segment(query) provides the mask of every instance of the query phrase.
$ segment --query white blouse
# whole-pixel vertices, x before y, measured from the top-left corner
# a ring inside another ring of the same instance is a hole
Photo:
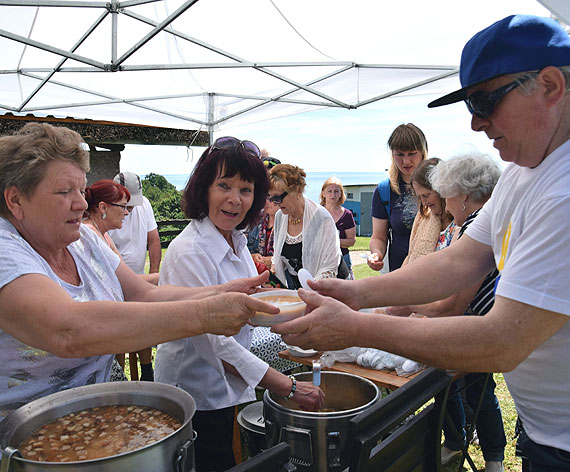
[[[156,381],[178,386],[193,395],[198,410],[216,410],[256,399],[255,389],[270,366],[249,351],[253,327],[245,325],[238,334],[231,337],[207,334],[165,343],[158,346],[155,364]],[[160,284],[169,284],[183,286],[207,286],[225,283],[234,279],[258,275],[246,244],[246,239],[241,231],[233,230],[232,237],[237,256],[207,216],[201,221],[193,220],[169,246],[160,270]],[[225,373],[222,360],[236,368],[242,378]]]

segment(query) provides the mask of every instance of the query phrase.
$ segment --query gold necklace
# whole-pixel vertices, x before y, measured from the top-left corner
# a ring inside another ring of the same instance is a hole
[[[289,221],[292,225],[296,225],[300,224],[303,218],[302,214],[299,218],[294,219],[290,217],[289,216]]]
[[[102,237],[104,237],[103,233],[99,228],[97,224],[94,219],[90,218],[88,218],[89,220],[95,227]]]

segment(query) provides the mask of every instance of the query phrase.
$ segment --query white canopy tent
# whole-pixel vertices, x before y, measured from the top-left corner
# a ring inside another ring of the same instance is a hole
[[[209,131],[211,135],[222,128],[326,107],[352,109],[396,95],[417,95],[427,101],[425,94],[443,94],[458,87],[457,70],[462,46],[474,33],[493,22],[511,13],[549,14],[548,7],[560,20],[570,20],[570,5],[566,0],[481,0],[477,2],[405,0],[394,2],[371,0],[200,0],[110,0],[0,0],[0,113],[50,115]],[[474,7],[479,14],[469,14]]]

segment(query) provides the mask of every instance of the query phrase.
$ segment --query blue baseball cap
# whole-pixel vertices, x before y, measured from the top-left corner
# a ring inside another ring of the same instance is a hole
[[[511,15],[489,26],[472,37],[465,46],[462,53],[460,67],[460,80],[462,88],[429,103],[428,107],[432,108],[457,102],[463,100],[467,97],[467,89],[475,85],[497,77],[501,75],[540,70],[548,66],[556,66],[560,67],[570,65],[570,37],[555,19],[526,15]]]

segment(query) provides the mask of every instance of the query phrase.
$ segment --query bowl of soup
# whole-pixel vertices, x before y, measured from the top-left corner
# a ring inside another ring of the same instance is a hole
[[[271,314],[257,311],[251,319],[252,324],[258,326],[269,326],[291,320],[305,314],[306,305],[298,295],[296,290],[280,289],[282,290],[275,290],[260,292],[250,295],[251,296],[262,300],[276,306],[281,310],[278,314]]]

